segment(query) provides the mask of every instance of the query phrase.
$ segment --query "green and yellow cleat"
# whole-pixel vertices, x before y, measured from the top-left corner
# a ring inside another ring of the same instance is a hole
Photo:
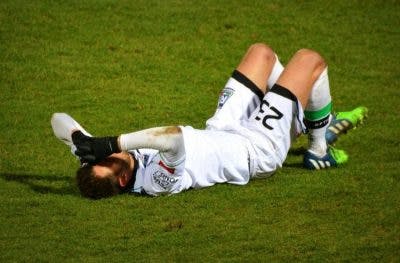
[[[348,161],[348,157],[347,153],[343,150],[337,149],[331,146],[330,145],[327,152],[323,157],[319,157],[313,153],[309,150],[305,153],[304,157],[303,162],[304,167],[311,170],[315,170],[326,169],[332,167],[336,167],[347,162]]]
[[[354,129],[359,125],[363,123],[364,120],[367,116],[368,110],[366,107],[360,106],[350,111],[344,112],[339,112],[333,115],[329,126],[326,132],[325,136],[326,140],[329,145],[335,143],[342,134],[346,134],[349,130]]]

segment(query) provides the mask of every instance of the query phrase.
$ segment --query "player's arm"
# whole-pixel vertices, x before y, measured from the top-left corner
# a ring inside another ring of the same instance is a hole
[[[82,158],[83,160],[92,163],[97,163],[113,153],[117,153],[121,151],[125,151],[143,148],[149,148],[157,150],[161,152],[168,162],[173,163],[182,159],[185,153],[181,128],[177,126],[169,126],[167,127],[157,127],[112,137],[88,137],[78,131],[73,133],[72,136],[73,141],[77,148],[76,154]]]

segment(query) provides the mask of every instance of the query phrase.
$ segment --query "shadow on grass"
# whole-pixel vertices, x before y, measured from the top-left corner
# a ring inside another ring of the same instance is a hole
[[[68,176],[39,175],[25,174],[0,173],[0,177],[7,181],[14,182],[29,186],[32,190],[38,193],[45,194],[70,195],[76,196],[79,195],[75,186],[74,179]]]
[[[285,162],[283,165],[283,167],[289,168],[293,168],[304,169],[304,167],[303,163],[293,163]]]
[[[291,148],[288,153],[288,156],[303,156],[305,153],[307,149],[305,147],[301,146],[302,147],[295,148]],[[297,161],[293,162],[293,161],[286,160],[283,165],[283,167],[293,168],[297,168],[302,169],[304,168],[302,160],[301,162]]]
[[[295,148],[291,148],[289,151],[288,155],[293,155],[295,156],[304,155],[307,149],[305,147],[301,146],[302,147]]]

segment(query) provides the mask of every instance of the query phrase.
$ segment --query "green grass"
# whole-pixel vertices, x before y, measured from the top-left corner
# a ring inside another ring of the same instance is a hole
[[[399,170],[400,165],[399,84],[400,3],[395,1],[246,1],[6,1],[0,3],[0,261],[199,261],[342,261],[397,262],[400,257],[400,203]],[[147,127],[171,124],[182,124],[202,128],[206,119],[213,114],[218,93],[250,43],[267,42],[276,50],[284,63],[300,47],[317,49],[328,61],[335,110],[348,110],[359,105],[368,106],[370,113],[366,125],[349,134],[339,142],[338,147],[348,151],[351,160],[343,168],[311,173],[300,168],[301,157],[298,153],[305,144],[304,139],[295,145],[283,169],[267,180],[256,180],[244,187],[221,185],[168,197],[153,198],[124,196],[98,201],[81,199],[74,184],[74,174],[77,164],[66,148],[52,134],[50,119],[52,112],[68,112],[95,135],[117,134]]]

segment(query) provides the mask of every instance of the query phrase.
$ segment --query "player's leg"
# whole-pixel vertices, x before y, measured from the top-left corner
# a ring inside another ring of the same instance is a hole
[[[278,84],[291,90],[300,101],[305,109],[304,113],[305,117],[305,124],[309,132],[309,150],[321,157],[326,154],[327,146],[325,138],[325,133],[329,123],[329,118],[331,111],[331,100],[328,76],[327,71],[327,66],[324,60],[318,53],[311,50],[304,49],[297,52],[289,62],[286,69],[278,81]]]
[[[259,43],[251,46],[236,69],[244,75],[260,89],[264,93],[274,85],[284,69],[278,58],[272,49],[268,46],[264,44]],[[358,108],[358,110],[354,110],[350,112],[343,112],[332,115],[328,130],[323,124],[321,129],[313,129],[310,133],[310,147],[312,151],[319,152],[323,155],[326,151],[325,141],[318,141],[323,137],[315,134],[325,134],[328,144],[332,144],[338,137],[354,127],[365,117],[367,111],[363,108]],[[328,121],[330,109],[331,100],[328,77],[327,71],[323,71],[314,85],[311,91],[310,98],[305,111],[306,122],[307,126],[311,126],[322,123],[321,120]]]
[[[293,129],[304,128],[303,123],[303,108],[306,108],[309,102],[309,97],[316,85],[320,85],[320,77],[326,68],[326,63],[318,53],[311,50],[304,49],[297,52],[289,62],[275,84],[265,96],[258,110],[254,112],[250,119],[248,126],[251,130],[259,130],[253,141],[257,141],[259,152],[264,157],[260,157],[259,170],[263,171],[267,171],[280,166],[286,157],[292,141]],[[330,158],[328,163],[334,165],[338,163],[330,153],[325,152],[323,157]],[[261,140],[258,138],[261,133],[264,137],[264,147]],[[321,141],[326,139],[323,132]],[[267,149],[272,147],[272,151]],[[263,160],[272,160],[268,162]]]
[[[296,53],[287,66],[285,70],[277,82],[280,85],[289,89],[300,101],[305,110],[305,123],[309,133],[309,148],[304,157],[304,164],[307,168],[314,169],[318,169],[325,168],[346,162],[348,158],[344,151],[336,150],[330,147],[329,151],[325,136],[329,123],[329,119],[331,112],[331,100],[327,70],[327,65],[321,56],[317,53],[313,51],[303,49]]]
[[[266,93],[258,109],[254,111],[246,126],[251,131],[256,131],[251,134],[251,141],[255,144],[258,157],[258,173],[270,172],[280,167],[285,160],[293,139],[293,129],[300,126],[305,129],[302,124],[303,116],[303,109],[307,103],[311,88],[318,77],[325,67],[325,63],[321,57],[315,52],[307,50],[303,50],[296,53],[287,65],[278,79],[276,84]],[[298,123],[295,128],[294,123]]]
[[[267,88],[275,83],[283,68],[272,49],[264,44],[253,44],[248,50],[245,55],[220,94],[217,110],[212,118],[207,121],[207,129],[222,129],[235,124],[239,124],[241,120],[249,118],[251,114],[259,105],[266,92]]]

